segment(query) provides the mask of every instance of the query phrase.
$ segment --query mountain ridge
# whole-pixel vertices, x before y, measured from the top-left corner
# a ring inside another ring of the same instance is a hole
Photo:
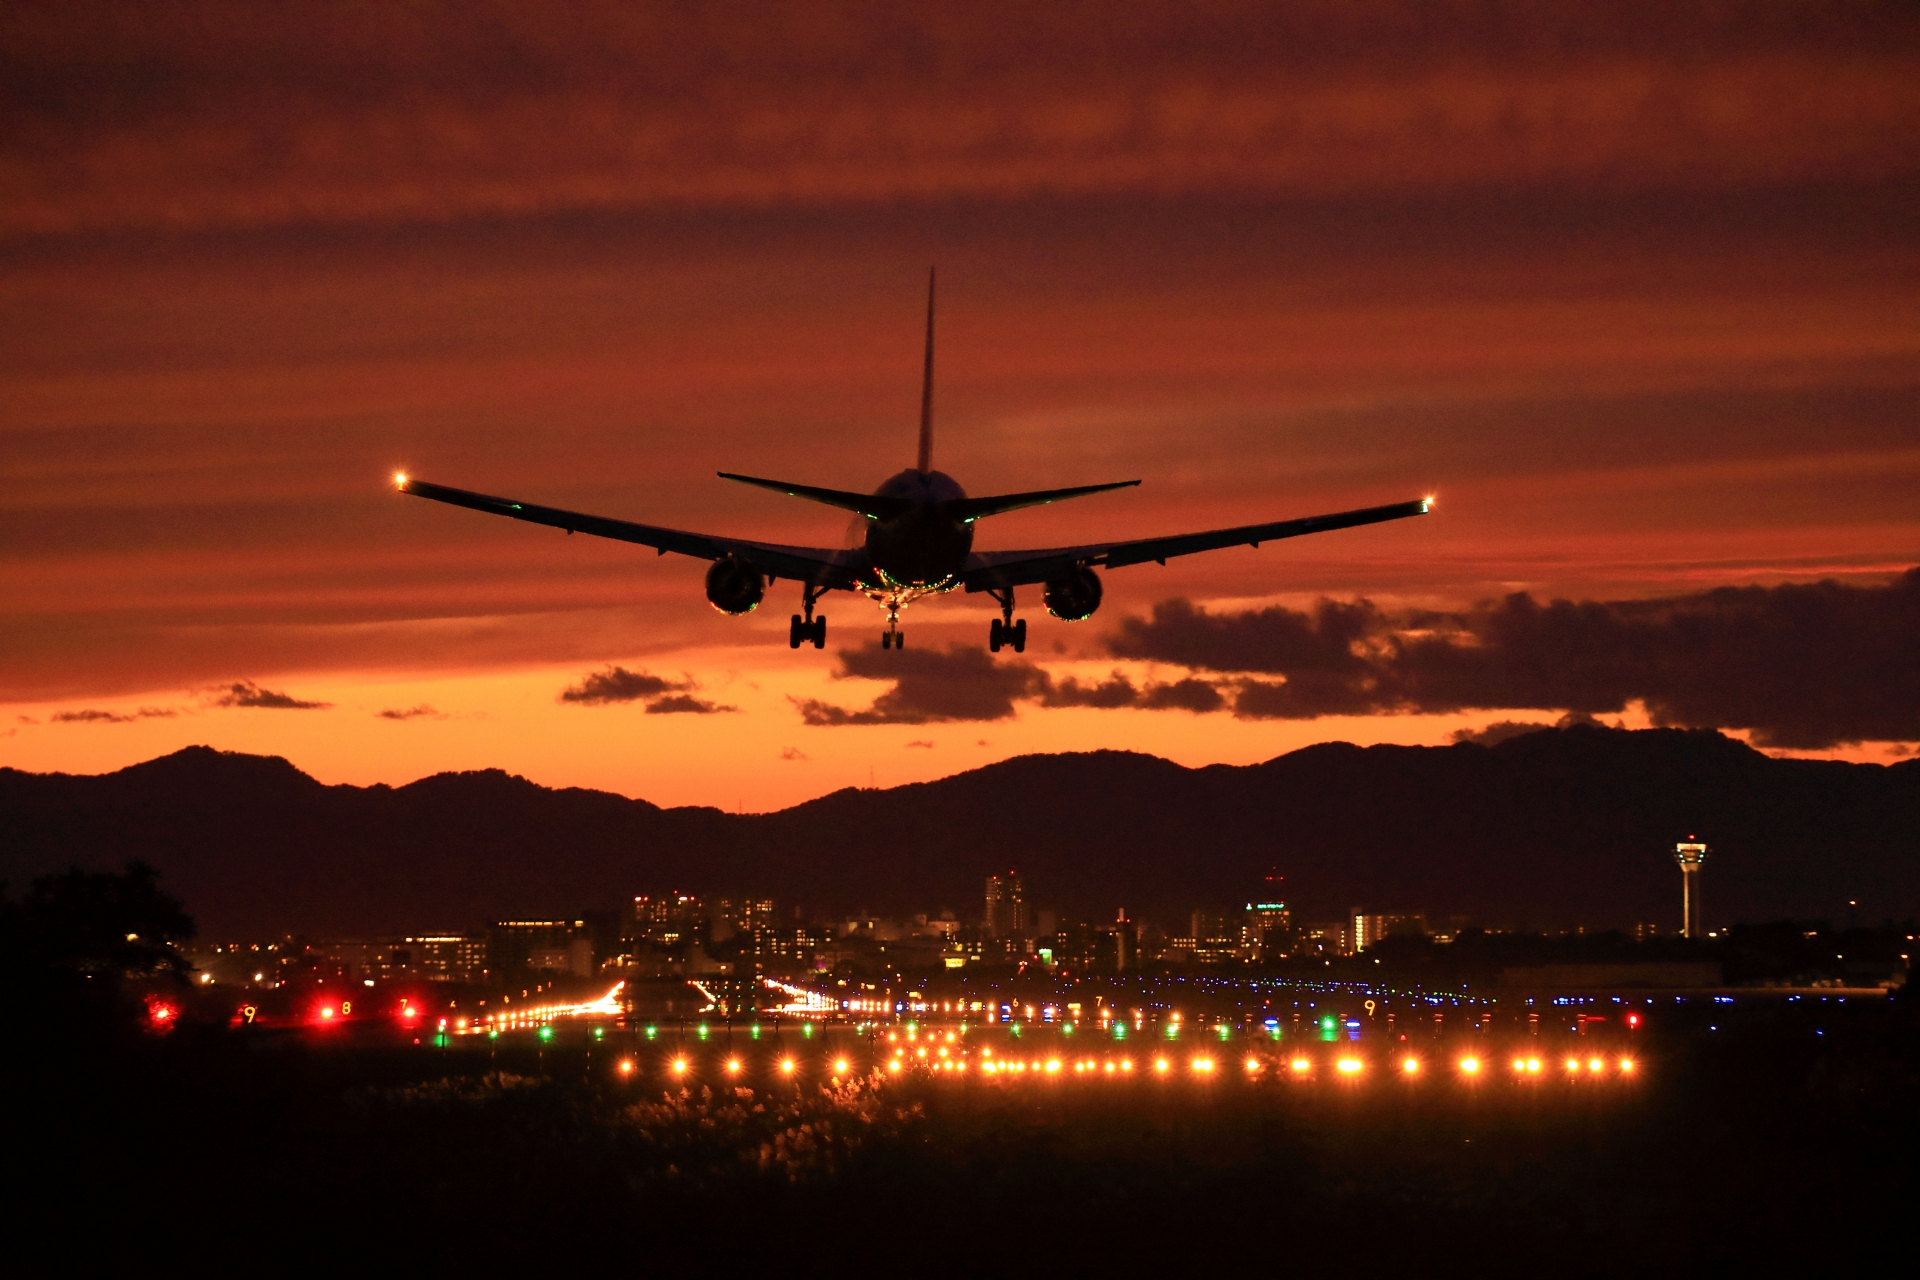
[[[766,815],[676,807],[583,788],[548,788],[500,769],[441,772],[398,786],[323,785],[284,759],[193,747],[103,775],[35,774],[0,768],[0,875],[15,886],[65,864],[105,867],[139,856],[156,865],[213,937],[383,933],[478,926],[493,918],[617,907],[641,892],[755,892],[812,914],[949,910],[975,917],[983,875],[1015,866],[1026,876],[1030,904],[1097,919],[1120,909],[1176,927],[1194,905],[1239,903],[1263,892],[1269,871],[1285,876],[1279,892],[1307,915],[1332,916],[1358,905],[1540,928],[1678,920],[1672,841],[1696,833],[1716,849],[1705,876],[1708,920],[1844,916],[1853,900],[1862,919],[1920,914],[1920,759],[1889,766],[1772,758],[1712,731],[1576,728],[1528,733],[1491,746],[1407,747],[1322,743],[1251,765],[1188,767],[1143,753],[1112,750],[1014,757],[941,779],[881,790],[842,789]]]

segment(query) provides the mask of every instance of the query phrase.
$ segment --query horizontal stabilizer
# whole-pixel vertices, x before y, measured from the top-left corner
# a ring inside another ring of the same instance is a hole
[[[890,520],[903,513],[912,503],[902,498],[834,490],[730,473],[716,473],[722,478],[763,488],[855,512],[873,520]]]
[[[1122,488],[1139,486],[1140,480],[976,498],[960,499],[947,503],[947,511],[957,519],[969,522],[985,517],[1024,508]]]

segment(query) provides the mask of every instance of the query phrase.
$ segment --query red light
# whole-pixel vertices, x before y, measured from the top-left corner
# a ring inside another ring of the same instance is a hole
[[[320,1011],[320,1016],[322,1020],[328,1020],[332,1019],[334,1015],[334,1011],[332,1007],[323,1007]]]
[[[1640,1020],[1638,1013],[1631,1013],[1627,1015],[1627,1022],[1630,1027],[1637,1027]]]

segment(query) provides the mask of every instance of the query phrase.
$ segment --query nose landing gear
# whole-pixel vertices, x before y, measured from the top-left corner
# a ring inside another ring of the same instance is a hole
[[[896,607],[889,609],[887,630],[882,634],[882,649],[904,650],[904,634],[898,629],[898,611]]]
[[[1027,636],[1027,626],[1025,618],[1015,622],[1012,617],[1014,606],[1014,592],[1011,586],[1003,591],[991,591],[992,596],[1002,605],[1003,619],[993,621],[990,626],[989,647],[991,652],[997,653],[1004,647],[1010,647],[1017,653],[1024,653]]]
[[[798,614],[792,616],[790,626],[790,648],[797,649],[804,643],[810,642],[816,649],[824,649],[826,630],[826,619],[823,615],[815,619],[814,612],[815,601],[824,590],[808,586],[803,589],[803,602],[804,618]]]

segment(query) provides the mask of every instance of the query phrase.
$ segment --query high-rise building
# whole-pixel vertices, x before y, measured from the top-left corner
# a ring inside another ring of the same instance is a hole
[[[1389,936],[1425,935],[1427,931],[1424,914],[1418,913],[1368,913],[1357,910],[1353,913],[1353,923],[1350,939],[1353,952],[1363,951]]]
[[[1298,931],[1296,954],[1333,956],[1352,954],[1351,922],[1343,920],[1322,922],[1311,922],[1303,924]]]
[[[1693,940],[1705,936],[1701,920],[1700,879],[1702,865],[1708,854],[1708,846],[1691,835],[1686,840],[1675,845],[1676,860],[1683,874],[1683,936]]]
[[[1123,908],[1118,911],[1115,922],[1109,928],[1113,936],[1115,972],[1124,973],[1138,968],[1137,945],[1137,934],[1135,925]]]
[[[1024,898],[1024,883],[1016,870],[988,876],[985,883],[985,928],[992,937],[1007,937],[1024,935],[1031,929],[1031,923]]]
[[[1193,958],[1197,963],[1208,964],[1225,963],[1236,958],[1243,944],[1242,923],[1236,912],[1211,908],[1199,908],[1192,912],[1190,919],[1190,930],[1193,941]]]
[[[692,895],[670,893],[663,895],[641,895],[634,898],[632,939],[669,947],[684,942],[702,941],[701,930],[704,918],[700,900]]]
[[[1284,902],[1271,901],[1246,904],[1244,932],[1246,944],[1260,956],[1281,955],[1291,927],[1290,910]]]
[[[413,972],[432,981],[467,982],[482,982],[487,975],[487,943],[485,939],[456,934],[412,936],[402,939],[389,954],[396,970]]]
[[[774,904],[771,899],[708,896],[699,900],[699,915],[706,921],[709,941],[717,944],[731,939],[737,935],[752,935],[756,929],[770,926],[773,922]]]
[[[594,971],[594,957],[591,937],[585,919],[573,920],[525,920],[496,922],[489,931],[489,967],[494,974],[502,976],[543,972],[560,972],[589,977]]]

